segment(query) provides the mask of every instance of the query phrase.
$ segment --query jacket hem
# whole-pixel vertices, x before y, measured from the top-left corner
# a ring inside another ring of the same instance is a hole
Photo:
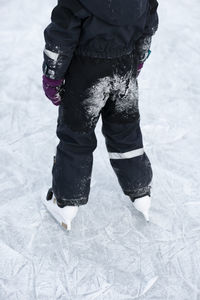
[[[125,194],[130,197],[131,201],[134,202],[135,200],[135,199],[143,197],[149,195],[147,196],[151,196],[151,186],[147,186],[145,187],[141,187],[143,188],[136,189],[132,191],[124,191]]]
[[[57,202],[57,205],[62,208],[66,206],[77,206],[86,205],[88,201],[88,198],[82,197],[83,198],[75,199],[61,199],[57,198],[59,199],[56,198]]]

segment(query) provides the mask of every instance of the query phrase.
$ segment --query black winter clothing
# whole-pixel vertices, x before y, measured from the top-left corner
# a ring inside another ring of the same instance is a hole
[[[138,105],[138,85],[136,77],[138,61],[145,61],[151,44],[151,38],[158,26],[157,8],[158,4],[156,0],[60,0],[52,13],[52,22],[44,31],[46,44],[44,52],[44,60],[43,69],[46,76],[55,79],[65,79],[65,94],[62,99],[58,117],[57,134],[60,141],[58,145],[52,172],[53,176],[52,188],[58,202],[59,206],[72,205],[83,205],[87,203],[90,189],[90,184],[93,160],[93,153],[97,144],[95,133],[95,128],[100,115],[102,119],[102,130],[105,137],[111,163],[124,193],[130,196],[132,201],[137,197],[149,194],[152,177],[152,171],[150,162],[143,148],[142,134],[140,127],[140,117]]]
[[[124,193],[132,198],[141,196],[150,192],[150,185],[152,178],[152,171],[150,162],[143,148],[142,134],[140,127],[140,117],[138,105],[138,86],[136,77],[137,69],[137,60],[136,56],[132,54],[109,60],[103,59],[86,57],[75,54],[65,77],[66,82],[65,95],[59,108],[59,113],[57,131],[57,135],[60,141],[57,148],[56,158],[53,167],[53,191],[61,207],[68,205],[83,205],[87,203],[90,190],[90,184],[93,161],[93,153],[97,145],[95,133],[95,128],[100,115],[102,118],[103,124],[102,128],[110,158],[111,164],[115,172]]]
[[[55,79],[63,79],[68,68],[74,53],[85,56],[110,59],[131,53],[134,49],[141,59],[145,59],[147,46],[147,41],[150,49],[151,37],[157,29],[158,23],[157,7],[158,5],[157,0],[64,0],[59,0],[57,5],[52,12],[52,22],[44,31],[45,40],[46,44],[44,52],[44,58],[43,71],[46,76]]]

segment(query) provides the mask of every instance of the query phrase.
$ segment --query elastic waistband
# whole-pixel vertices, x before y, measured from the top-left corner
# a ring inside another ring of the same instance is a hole
[[[125,49],[107,49],[104,51],[99,51],[99,52],[83,47],[79,47],[75,50],[75,54],[77,55],[91,57],[95,58],[110,59],[118,58],[124,56],[131,55],[129,54],[134,54],[135,47],[134,45],[130,47]]]

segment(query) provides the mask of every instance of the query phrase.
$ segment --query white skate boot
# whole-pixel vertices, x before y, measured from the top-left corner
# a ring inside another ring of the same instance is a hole
[[[53,197],[53,193],[52,190],[49,190],[47,197],[47,199],[43,200],[43,202],[47,209],[51,214],[60,224],[63,227],[68,231],[72,230],[71,229],[71,223],[72,221],[75,217],[78,211],[78,206],[66,206],[62,208],[57,205],[57,201],[55,197]]]
[[[148,220],[149,222],[149,212],[151,205],[151,197],[147,195],[147,196],[142,197],[140,198],[136,198],[133,203],[134,207],[143,214],[147,222]]]

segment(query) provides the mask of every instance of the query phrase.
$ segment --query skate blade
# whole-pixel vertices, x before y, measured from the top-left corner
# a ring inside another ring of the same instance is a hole
[[[142,214],[145,219],[147,223],[148,222],[150,221],[149,214],[143,213]]]
[[[61,226],[63,228],[68,231],[72,230],[71,229],[71,226],[69,226],[63,221],[62,217],[50,209],[46,200],[43,200],[43,205],[44,205],[46,209],[49,213]],[[56,199],[51,199],[53,200],[49,200],[56,204]]]
[[[146,221],[147,222],[149,223],[150,221],[149,213],[145,212],[144,212],[140,210],[135,207],[136,211],[140,213]]]
[[[150,221],[149,214],[141,211],[139,210],[137,210],[143,217],[147,223],[148,222]]]
[[[63,222],[62,221],[61,225],[65,230],[69,230],[67,224],[66,224]]]

